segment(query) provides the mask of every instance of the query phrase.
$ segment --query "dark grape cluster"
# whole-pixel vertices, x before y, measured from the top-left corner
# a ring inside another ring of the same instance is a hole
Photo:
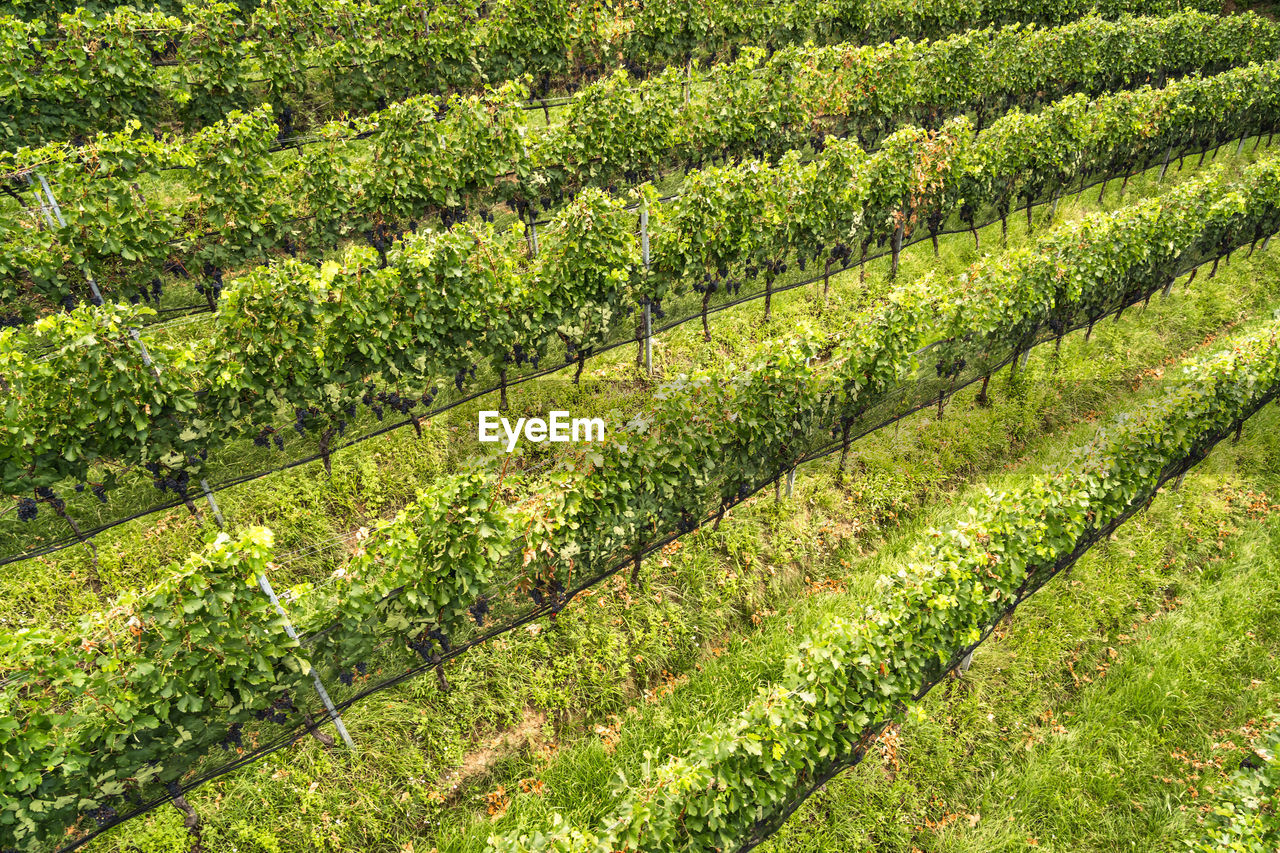
[[[472,364],[469,368],[456,372],[454,378],[454,383],[459,393],[463,393],[465,382],[469,379],[474,380],[476,372],[476,365]]]
[[[72,294],[66,294],[61,301],[61,304],[65,310],[69,312],[74,310],[79,305],[79,300]]]
[[[167,60],[175,57],[178,49],[176,39],[174,38],[168,38],[160,48],[154,47],[150,48],[152,60],[153,64],[158,65],[162,64]],[[161,131],[157,130],[154,132],[156,141],[161,141],[164,137]]]
[[[114,808],[105,805],[92,810],[88,814],[94,820],[99,828],[106,827],[116,820],[118,814]]]
[[[852,250],[848,245],[842,243],[837,245],[830,251],[830,258],[847,268],[851,261]]]
[[[564,584],[560,580],[556,579],[551,582],[548,590],[548,594],[551,599],[550,617],[554,620],[563,607],[565,602],[564,596],[565,590]]]
[[[422,403],[425,406],[430,406],[434,400],[437,393],[433,387],[424,391],[421,397]]]
[[[414,639],[410,638],[407,642],[408,647],[417,654],[425,661],[430,661],[432,654],[432,647],[430,642],[420,638]]]
[[[106,489],[106,485],[102,483],[96,483],[91,486],[91,493],[103,504],[107,503]]]
[[[308,429],[315,425],[307,422],[318,414],[314,408],[295,408],[295,420],[293,427],[299,435],[304,435]]]
[[[490,605],[488,597],[481,596],[470,606],[469,611],[477,626],[483,627],[485,618],[490,610]]]
[[[16,328],[23,325],[22,314],[16,313],[0,314],[0,329],[13,327]]]
[[[452,649],[451,641],[445,633],[439,629],[430,629],[426,634],[407,641],[408,647],[418,654],[424,661],[433,661],[436,657],[433,642],[439,645],[440,649],[447,653]]]
[[[272,705],[267,708],[256,711],[254,715],[257,719],[279,724],[286,724],[289,720],[290,715],[298,710],[290,696],[286,694],[273,701]]]
[[[367,674],[367,663],[362,661],[355,664],[354,670],[343,670],[339,672],[338,678],[341,683],[347,686],[352,685],[357,674],[362,677]]]
[[[25,522],[30,521],[36,518],[38,511],[38,507],[36,501],[31,498],[22,498],[19,500],[17,513],[18,519]]]
[[[535,606],[542,607],[549,602],[551,606],[551,611],[554,616],[561,608],[560,599],[566,589],[560,580],[554,579],[549,584],[541,581],[531,587],[528,594]]]
[[[457,224],[464,222],[468,219],[468,213],[464,207],[458,206],[444,209],[441,214],[441,219],[442,223],[445,228],[450,228]]]
[[[363,400],[365,404],[370,407],[380,422],[383,418],[382,412],[383,408],[382,404],[401,414],[407,414],[416,404],[411,400],[403,397],[397,392],[393,391],[374,394],[370,391],[366,391]]]
[[[444,632],[437,628],[429,631],[428,636],[439,644],[442,650],[446,653],[450,652],[452,648],[451,642],[448,636]]]
[[[936,372],[939,378],[951,378],[959,375],[968,362],[963,358],[959,358],[949,366],[940,360],[936,365]]]
[[[385,268],[387,264],[386,252],[389,245],[382,225],[378,224],[372,229],[366,231],[364,235],[366,240],[378,253],[380,260],[380,267]]]
[[[186,471],[181,471],[175,476],[170,476],[162,473],[158,464],[152,462],[144,466],[152,473],[154,485],[160,492],[171,491],[183,498],[187,495],[190,483],[190,474]]]
[[[518,366],[532,362],[532,360],[521,344],[514,344],[511,352],[503,357],[504,363],[513,363]]]
[[[736,496],[737,501],[743,501],[750,495],[751,491],[750,486],[744,481],[739,484]]]
[[[678,529],[681,534],[686,534],[693,530],[696,526],[696,522],[692,516],[685,510],[681,510],[678,525]]]
[[[234,723],[229,726],[226,734],[220,744],[221,748],[225,751],[235,748],[243,746],[242,731],[242,724],[238,723]]]
[[[223,289],[223,270],[206,261],[203,270],[206,282],[197,282],[195,286],[197,293],[215,302],[219,299]]]
[[[166,274],[174,274],[186,279],[190,277],[189,273],[181,262],[174,260],[170,260],[165,262],[162,268],[162,272]],[[205,267],[211,269],[211,264]]]
[[[279,112],[277,119],[278,132],[276,141],[281,142],[293,136],[293,112],[290,106],[285,106]]]

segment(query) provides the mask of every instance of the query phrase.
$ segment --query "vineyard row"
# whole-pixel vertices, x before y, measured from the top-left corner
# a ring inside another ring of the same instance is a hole
[[[184,496],[235,440],[280,444],[278,425],[286,418],[326,456],[361,407],[407,413],[445,393],[450,379],[461,394],[478,369],[504,383],[547,362],[578,363],[614,338],[636,339],[636,303],[706,315],[713,301],[731,299],[749,278],[763,277],[767,312],[773,283],[792,259],[803,270],[811,260],[825,273],[857,263],[876,239],[899,247],[911,231],[937,231],[953,214],[972,223],[980,199],[1003,216],[1016,200],[1057,196],[1079,174],[1128,174],[1133,162],[1158,162],[1191,140],[1216,141],[1268,130],[1275,119],[1280,62],[1098,99],[1074,96],[1032,115],[1012,114],[974,135],[963,118],[932,134],[909,128],[893,136],[870,156],[850,141],[835,141],[808,164],[793,155],[774,165],[755,162],[693,174],[683,195],[670,205],[654,207],[648,228],[654,259],[644,266],[632,216],[618,200],[590,190],[565,208],[533,259],[516,236],[465,223],[447,232],[408,236],[383,264],[372,250],[359,248],[317,269],[295,261],[259,269],[232,284],[208,341],[179,345],[143,336],[151,369],[129,333],[148,309],[127,306],[85,307],[0,334],[0,378],[9,390],[0,429],[0,487],[34,514],[35,500],[60,501],[51,489],[68,479],[91,486],[102,501],[127,469],[144,464],[157,482]]]
[[[1094,11],[1113,18],[1128,13],[1166,14],[1188,8],[1219,13],[1222,4],[1208,0],[929,0],[923,3],[906,0],[793,0],[742,4],[723,0],[694,4],[679,0],[655,0],[640,5],[552,0],[468,0],[444,3],[371,1],[339,4],[329,0],[266,0],[247,16],[231,2],[188,2],[174,15],[122,7],[99,15],[82,10],[51,20],[0,17],[0,50],[9,60],[0,71],[0,145],[9,148],[87,137],[138,120],[148,132],[176,124],[191,131],[263,101],[272,103],[286,136],[313,115],[326,119],[367,111],[411,95],[472,91],[529,75],[543,94],[604,75],[621,65],[639,74],[694,59],[728,59],[748,44],[778,48],[790,45],[934,37],[974,27],[1010,23],[1062,24]]]
[[[836,617],[801,641],[779,681],[715,731],[700,733],[688,750],[632,780],[611,815],[594,828],[575,828],[556,815],[547,830],[490,836],[488,849],[497,853],[626,853],[749,849],[776,830],[801,800],[843,768],[859,763],[885,725],[897,720],[992,632],[1001,619],[1154,499],[1163,483],[1184,473],[1280,392],[1280,325],[1273,322],[1256,334],[1233,338],[1230,348],[1186,366],[1187,383],[1118,422],[1070,456],[1074,463],[1025,486],[986,495],[955,528],[930,532],[915,549],[910,566],[885,580],[886,598],[860,619]]]
[[[413,652],[431,667],[486,620],[517,614],[526,596],[553,616],[580,579],[606,576],[629,563],[637,576],[647,548],[688,532],[820,452],[844,445],[860,424],[911,410],[1009,362],[1021,351],[1167,289],[1177,275],[1228,248],[1250,244],[1280,228],[1280,160],[1272,158],[1233,178],[1217,167],[1163,196],[1078,223],[942,282],[932,277],[900,290],[840,334],[775,343],[752,367],[725,377],[702,375],[672,383],[618,439],[584,452],[541,478],[512,478],[478,467],[447,477],[375,533],[341,574],[339,582],[303,600],[295,615],[305,635],[302,646],[287,639],[273,605],[253,586],[271,560],[269,533],[259,530],[220,540],[145,595],[128,596],[68,634],[37,626],[0,637],[0,753],[0,782],[17,795],[0,806],[0,843],[32,850],[115,822],[117,811],[169,796],[205,768],[218,744],[269,741],[270,725],[309,726],[298,704],[313,670],[344,686]],[[1100,470],[1117,485],[1092,505],[1099,521],[1127,493],[1130,501],[1166,463],[1151,468],[1151,460],[1197,448],[1199,439],[1238,422],[1280,382],[1280,351],[1273,335],[1244,340],[1208,364],[1222,376],[1179,386],[1163,440],[1129,450]],[[883,718],[927,658],[972,642],[969,628],[950,629],[943,646],[933,634],[920,638],[929,655],[884,676],[891,703],[873,707],[859,727]],[[663,827],[712,839],[714,830],[672,817]],[[695,791],[670,814],[706,815]],[[1118,433],[1127,441],[1151,437],[1131,421]],[[750,807],[743,805],[723,831],[738,833]],[[741,786],[763,785],[752,767],[743,767]],[[660,847],[675,838],[663,829],[652,837]],[[1010,575],[1001,589],[1015,589],[1024,578]],[[1032,494],[1078,494],[1055,486]],[[775,777],[785,788],[803,777]],[[864,684],[839,694],[850,700]]]
[[[48,180],[66,225],[33,210],[0,223],[0,302],[8,325],[90,297],[87,279],[124,299],[159,301],[168,270],[193,275],[212,309],[225,271],[268,261],[283,252],[324,251],[345,238],[362,236],[383,253],[401,232],[437,216],[447,225],[470,216],[492,220],[495,207],[510,208],[525,220],[592,187],[614,190],[679,169],[699,169],[718,161],[777,158],[808,145],[820,150],[828,137],[854,137],[867,148],[907,121],[935,129],[950,115],[972,112],[979,128],[1012,108],[1034,108],[1070,93],[1096,94],[1193,72],[1209,73],[1280,58],[1280,26],[1256,15],[1222,17],[1185,13],[1164,19],[1084,20],[1050,30],[1018,27],[959,35],[935,42],[786,49],[768,57],[753,48],[734,62],[693,75],[698,97],[686,97],[684,70],[672,69],[637,85],[623,73],[587,87],[566,107],[561,124],[535,129],[525,121],[519,85],[480,96],[411,99],[358,122],[327,125],[317,132],[322,141],[296,157],[271,152],[278,128],[268,108],[229,118],[185,141],[160,141],[132,132],[107,136],[80,148],[56,145],[0,155],[0,173]],[[189,167],[182,182],[166,171],[176,165]],[[22,199],[29,203],[42,186],[35,179]]]

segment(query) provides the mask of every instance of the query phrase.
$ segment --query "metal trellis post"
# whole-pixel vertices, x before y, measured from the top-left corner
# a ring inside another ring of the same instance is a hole
[[[314,687],[343,741],[348,748],[354,750],[355,746],[340,716],[332,702],[318,674],[313,667],[311,673]],[[257,577],[260,588],[268,597],[283,621],[286,632],[291,639],[298,641],[298,636],[292,624],[265,574],[259,574]]]
[[[646,301],[644,308],[644,353],[646,374],[651,377],[653,373],[652,358],[652,308]],[[650,264],[650,258],[647,202],[641,205],[641,217],[640,222],[642,259],[645,275],[647,280]]]
[[[226,525],[212,491],[208,483],[207,479],[201,479],[201,486],[214,515],[219,527],[225,529]]]
[[[46,198],[49,206],[61,227],[66,228],[66,223],[57,202],[45,177],[41,173],[35,172],[43,190],[43,194]],[[82,269],[96,305],[103,305],[103,300],[96,282],[87,269]],[[48,217],[48,210],[45,215]]]

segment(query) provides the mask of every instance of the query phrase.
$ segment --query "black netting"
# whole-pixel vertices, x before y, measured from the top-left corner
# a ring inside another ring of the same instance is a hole
[[[580,569],[563,588],[518,586],[522,574],[521,545],[511,548],[505,579],[484,594],[483,621],[416,653],[385,626],[368,624],[368,633],[383,637],[376,653],[361,661],[312,659],[339,712],[369,696],[435,669],[445,687],[442,665],[476,646],[535,620],[554,616],[571,598],[622,571],[632,571],[634,580],[642,580],[643,558],[705,523],[719,520],[727,510],[785,477],[790,465],[743,483],[738,472],[726,471],[705,490],[701,518],[683,520],[677,528],[649,531],[644,540],[621,545],[611,552],[579,555]],[[145,813],[206,782],[298,741],[328,718],[314,691],[303,685],[292,696],[276,721],[265,720],[251,728],[230,730],[215,718],[206,721],[207,728],[240,742],[234,754],[214,749],[192,763],[189,755],[173,762],[181,780],[168,785],[157,782],[134,787],[110,804],[115,813],[99,822],[85,815],[70,836],[48,846],[63,851],[74,850],[108,828]],[[966,368],[952,378],[940,378],[931,355],[938,347],[932,344],[916,353],[920,367],[915,379],[902,384],[876,400],[841,415],[831,424],[795,439],[788,447],[796,461],[810,461],[844,450],[850,442],[926,408],[939,405],[954,394],[1020,358],[1027,347],[1010,344],[1000,351],[971,352]],[[1141,506],[1140,500],[1123,517],[1097,532],[1049,572],[1033,575],[1019,600],[1026,597]],[[1146,302],[1160,287],[1132,295],[1101,316],[1072,318],[1061,333],[1079,329]],[[1178,475],[1207,454],[1223,436],[1219,436],[1163,475],[1162,480]],[[1183,274],[1211,257],[1187,258],[1170,274]],[[336,624],[302,636],[304,648],[335,628]],[[1042,328],[1028,345],[1056,339],[1059,334]],[[845,757],[832,765],[832,773],[856,763],[861,756]],[[774,824],[765,825],[752,847],[776,828]],[[958,651],[953,664],[969,651]],[[849,424],[847,433],[841,434],[841,424]],[[722,502],[721,495],[737,495]],[[824,781],[815,778],[814,789]]]
[[[138,467],[118,476],[116,487],[102,494],[89,487],[77,492],[71,480],[53,488],[57,498],[66,504],[59,513],[48,500],[38,500],[38,526],[9,513],[0,518],[0,566],[37,556],[84,542],[104,531],[157,512],[185,506],[194,514],[200,512],[205,496],[201,484],[194,479],[158,492],[155,476]],[[399,389],[400,400],[410,407],[403,413],[385,401],[375,401],[373,406],[361,406],[352,417],[343,434],[330,440],[328,456],[395,430],[421,425],[421,421],[501,390],[504,384],[493,368],[479,364],[474,374],[438,380],[429,386]],[[211,493],[323,459],[318,434],[277,423],[265,437],[266,446],[257,446],[248,439],[223,447],[206,462],[205,475]],[[804,264],[793,256],[786,270],[767,287],[762,275],[743,280],[737,289],[722,287],[705,300],[701,294],[691,292],[666,300],[651,320],[655,334],[770,296],[810,286],[822,289],[826,275],[819,262]],[[509,389],[565,369],[573,373],[589,359],[628,345],[639,345],[643,336],[643,314],[639,312],[629,320],[617,323],[607,341],[572,360],[563,346],[550,352],[538,365],[508,365],[505,387]],[[1045,189],[1044,197],[1000,215],[993,206],[976,213],[973,220],[983,228],[1025,209],[1056,203],[1060,193],[1083,192],[1121,176],[1113,174],[1073,180],[1070,188]],[[938,236],[965,233],[972,229],[956,215],[937,232]],[[922,229],[903,237],[903,248],[931,239],[932,235]],[[866,256],[866,263],[892,254],[887,234],[881,246]],[[847,256],[829,269],[832,276],[856,266],[857,257]],[[430,397],[431,403],[422,405],[423,393]],[[1191,158],[1203,152],[1183,152]]]

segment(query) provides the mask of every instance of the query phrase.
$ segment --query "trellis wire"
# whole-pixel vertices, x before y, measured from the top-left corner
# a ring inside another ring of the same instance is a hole
[[[107,530],[152,514],[186,505],[185,499],[158,502],[122,518],[84,529],[80,536],[68,536],[48,542],[40,547],[0,558],[1,566],[44,555],[78,544]],[[347,440],[329,450],[330,455],[390,432],[414,425],[501,389],[502,385],[495,382],[449,403],[435,407],[422,414],[374,429],[359,437]],[[651,320],[648,331],[651,336],[699,319],[764,298],[767,290],[757,290],[710,307],[705,312],[695,311],[653,328]],[[315,453],[248,474],[231,477],[210,487],[211,492],[246,483],[322,459],[324,454]],[[508,388],[541,378],[571,367],[572,363],[549,366],[507,379],[505,384]],[[591,357],[602,355],[619,347],[643,340],[644,335],[641,327],[629,335],[592,349]],[[781,285],[775,284],[770,291],[777,294],[814,284],[827,278],[824,273]],[[902,242],[902,249],[932,238],[926,230],[919,229]],[[1082,183],[1073,195],[1078,195],[1113,178],[1109,175]],[[1050,203],[1047,198],[1009,209],[1009,215]],[[864,264],[892,255],[891,248],[867,255]],[[940,230],[937,236],[950,236],[970,232],[967,227]],[[1216,146],[1207,146],[1201,151],[1183,152],[1183,157],[1204,153],[1230,140],[1225,140]],[[986,229],[1002,218],[997,214],[978,227]]]
[[[436,669],[469,650],[553,612],[553,603],[547,602],[529,610],[506,624],[486,631],[425,663],[421,663],[363,688],[350,697],[333,704],[334,712],[339,713],[365,698],[400,684],[432,669]],[[314,729],[314,725],[294,724],[289,732],[233,761],[202,772],[196,777],[178,785],[176,789],[180,794],[245,765],[259,758],[290,745]],[[746,502],[782,477],[793,478],[795,467],[828,456],[845,447],[846,440],[838,439],[821,446],[797,460],[794,465],[753,485],[750,491],[740,499],[727,500],[720,511],[712,511],[688,532],[693,532],[723,516],[728,509]],[[617,560],[608,568],[594,576],[577,582],[566,591],[558,606],[566,604],[583,591],[598,585],[634,563],[637,559],[654,553],[684,535],[678,532],[663,537]],[[932,408],[937,398],[926,382],[918,394],[920,401],[914,404],[905,403],[890,416],[876,422],[848,440],[855,441],[877,430],[882,429],[923,409]],[[141,815],[175,798],[171,790],[156,797],[94,832],[60,849],[58,853],[70,853],[109,827]],[[1093,324],[1150,299],[1153,292],[1134,297],[1124,305],[1093,319]],[[980,374],[961,382],[952,382],[942,393],[948,398],[981,379]],[[850,763],[841,765],[817,783],[791,806],[792,811],[814,790]],[[990,373],[995,373],[1021,356],[1021,352],[1013,352],[989,368]],[[968,656],[987,635],[985,634],[978,642],[957,652],[947,672],[959,661]],[[1198,461],[1232,431],[1233,427],[1207,445],[1200,454],[1187,457]],[[301,638],[303,645],[332,630],[331,626]],[[1254,413],[1276,397],[1274,391],[1261,399],[1250,413]],[[1083,328],[1087,323],[1082,321],[1065,330],[1063,334]],[[1047,342],[1054,337],[1046,337],[1042,340],[1032,342],[1031,347]],[[871,412],[882,400],[863,409],[864,413]],[[742,849],[749,850],[762,840],[767,834]],[[1169,473],[1161,479],[1161,483],[1183,471]],[[920,355],[935,346],[931,344],[916,353]],[[399,594],[396,589],[388,597]],[[921,696],[931,688],[930,683]]]
[[[158,313],[162,314],[167,313],[176,313],[180,314],[184,312],[203,313],[211,312],[212,310],[202,303],[193,303],[189,305],[163,309],[159,309]],[[313,214],[284,221],[284,224],[297,224],[308,220],[314,218]],[[350,137],[344,137],[341,139],[360,139],[367,138],[374,135],[375,131],[369,131],[359,134],[355,134]],[[683,81],[678,80],[674,80],[663,84],[669,86],[684,85]],[[423,120],[423,122],[436,121],[442,120],[442,116],[436,115]],[[831,135],[839,138],[843,138],[849,135],[851,131],[846,130],[845,132]],[[1184,151],[1181,157],[1190,156],[1194,156],[1198,153],[1204,153],[1201,151],[1193,151],[1189,153]],[[177,245],[182,242],[182,238],[176,238],[167,242],[171,245]],[[548,224],[551,220],[545,219],[540,220],[536,220],[536,225],[543,225]],[[216,235],[213,231],[198,235],[202,238]],[[514,173],[508,172],[498,178],[506,178],[515,177]],[[1161,74],[1161,86],[1167,81],[1167,75]],[[754,76],[758,75],[763,69],[755,69],[750,73]],[[663,153],[670,156],[676,149],[670,148]],[[678,198],[680,194],[664,197],[663,201],[673,198]],[[329,140],[317,138],[314,142],[324,142]],[[869,146],[866,150],[871,151],[875,150],[875,146]],[[179,167],[171,167],[177,169],[185,169],[189,167],[181,166]],[[1022,207],[1014,208],[1014,212],[1024,209]],[[670,172],[666,173],[667,177],[674,173],[675,169]],[[25,172],[11,173],[15,175],[21,174],[25,174]],[[536,243],[536,233],[533,237],[533,242]],[[1168,164],[1166,159],[1165,169],[1167,169]],[[100,305],[101,297],[97,296]],[[166,171],[169,169],[163,169],[160,171]],[[638,89],[633,89],[632,91],[638,91]],[[1220,146],[1223,143],[1216,143]],[[1161,176],[1163,179],[1163,169]],[[1056,209],[1056,200],[1054,208]],[[1207,147],[1204,151],[1208,151]]]
[[[1204,448],[1196,449],[1186,457],[1166,467],[1155,485],[1136,497],[1122,513],[1101,527],[1083,535],[1072,551],[1055,561],[1047,570],[1027,578],[1014,601],[984,629],[977,641],[956,651],[946,665],[941,667],[922,687],[912,699],[919,702],[952,671],[966,672],[974,651],[989,638],[999,624],[1013,615],[1017,608],[1061,572],[1070,568],[1095,544],[1106,539],[1125,522],[1149,506],[1164,484],[1173,478],[1180,484],[1186,473],[1206,458],[1214,448],[1234,431],[1232,427],[1213,437]],[[782,811],[768,819],[758,822],[752,836],[736,848],[736,853],[747,853],[769,839],[806,800],[839,774],[858,765],[865,757],[870,744],[893,720],[885,720],[864,729],[859,745],[851,755],[833,759],[827,768],[803,791],[785,805]],[[1246,417],[1251,417],[1277,396],[1272,392],[1261,399]]]

